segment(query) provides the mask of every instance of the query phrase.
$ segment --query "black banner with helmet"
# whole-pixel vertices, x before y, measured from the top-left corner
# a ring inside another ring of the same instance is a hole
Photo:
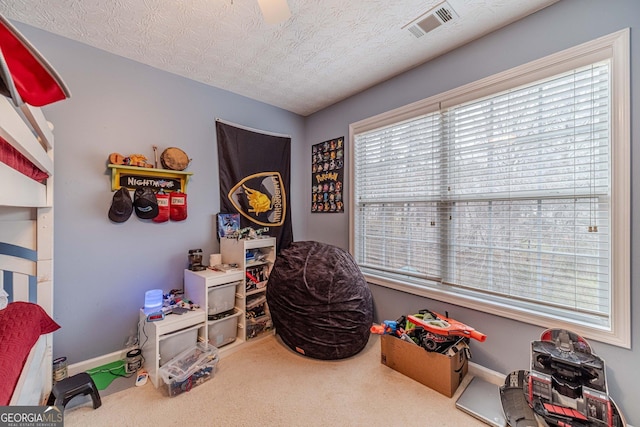
[[[216,129],[219,169],[220,197],[220,213],[240,213],[240,228],[249,227],[255,229],[268,227],[268,235],[276,238],[277,251],[287,248],[293,240],[289,200],[291,141],[289,136],[266,133],[232,124],[216,119]]]

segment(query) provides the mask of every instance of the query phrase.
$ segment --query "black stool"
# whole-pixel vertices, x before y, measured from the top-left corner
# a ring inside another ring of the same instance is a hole
[[[96,409],[101,406],[101,399],[97,388],[89,373],[83,372],[64,379],[56,383],[53,387],[48,399],[47,405],[50,406],[54,405],[66,407],[67,403],[73,398],[79,395],[90,395],[93,402],[93,408]]]

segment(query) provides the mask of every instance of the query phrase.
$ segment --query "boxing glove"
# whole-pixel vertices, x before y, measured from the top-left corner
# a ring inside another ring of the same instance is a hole
[[[181,221],[187,219],[187,196],[185,193],[177,192],[170,192],[170,219],[173,221]]]
[[[170,195],[162,192],[158,192],[156,196],[158,207],[158,211],[159,211],[157,216],[153,218],[153,221],[159,223],[168,221],[170,216]]]

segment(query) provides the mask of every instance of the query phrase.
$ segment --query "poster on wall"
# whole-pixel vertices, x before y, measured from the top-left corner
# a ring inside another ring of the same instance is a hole
[[[216,124],[220,193],[220,214],[239,214],[240,222],[239,229],[250,227],[256,230],[266,230],[266,234],[275,237],[278,251],[287,248],[293,241],[293,237],[289,204],[290,164],[290,136],[272,134],[217,120]]]
[[[344,212],[343,192],[344,178],[344,136],[329,140],[312,146],[312,181],[311,204],[311,212],[316,213],[340,213]]]

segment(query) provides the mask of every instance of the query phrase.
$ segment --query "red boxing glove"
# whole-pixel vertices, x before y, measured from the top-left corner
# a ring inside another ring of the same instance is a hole
[[[169,194],[158,192],[156,196],[159,212],[157,216],[152,219],[155,222],[159,223],[168,221],[170,216],[170,198]]]
[[[170,192],[170,219],[173,221],[181,221],[187,219],[187,196],[185,193],[177,192]]]

